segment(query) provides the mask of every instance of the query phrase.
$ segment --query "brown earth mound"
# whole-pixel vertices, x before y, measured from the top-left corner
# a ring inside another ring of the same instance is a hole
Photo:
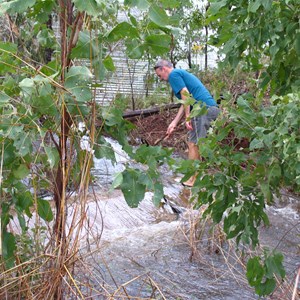
[[[155,114],[145,117],[139,117],[129,120],[136,125],[136,129],[132,131],[130,136],[132,144],[139,144],[143,143],[154,146],[155,145],[161,145],[165,147],[171,147],[175,149],[175,151],[183,155],[185,154],[187,148],[186,139],[186,131],[184,122],[180,123],[177,127],[175,131],[169,138],[165,138],[167,129],[169,125],[176,115],[178,110],[176,109],[169,110],[165,110]]]
[[[175,149],[175,152],[185,157],[187,153],[187,144],[186,140],[187,134],[187,130],[185,127],[185,123],[181,122],[177,127],[173,134],[169,138],[165,139],[166,132],[169,125],[175,117],[177,113],[178,109],[165,109],[167,110],[162,110],[157,113],[144,117],[141,116],[133,118],[130,121],[136,125],[136,129],[132,131],[130,136],[131,140],[131,144],[136,145],[142,144],[142,143],[153,146],[157,145],[161,145],[165,147],[171,147]],[[249,149],[249,141],[246,137],[241,139],[237,137],[233,129],[229,132],[228,136],[221,141],[222,144],[231,145],[236,151],[240,151],[247,152]]]

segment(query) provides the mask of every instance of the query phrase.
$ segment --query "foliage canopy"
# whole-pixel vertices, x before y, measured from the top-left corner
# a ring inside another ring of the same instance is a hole
[[[174,166],[175,162],[170,157],[172,150],[159,147],[141,147],[135,150],[129,145],[125,135],[133,126],[122,118],[122,111],[116,107],[98,107],[94,98],[95,89],[94,76],[101,82],[109,72],[116,70],[111,54],[118,43],[124,42],[126,54],[131,58],[167,56],[174,38],[178,38],[180,31],[180,7],[183,3],[178,0],[166,1],[126,0],[122,6],[119,1],[87,0],[62,1],[46,0],[0,0],[0,16],[8,16],[10,32],[4,32],[0,48],[0,98],[1,118],[0,127],[1,157],[1,218],[3,245],[3,255],[7,268],[12,267],[16,261],[21,264],[25,258],[17,254],[18,235],[11,232],[8,228],[16,214],[23,233],[29,231],[25,219],[33,217],[33,211],[46,222],[54,221],[54,252],[60,248],[62,254],[58,272],[65,272],[63,259],[67,259],[65,209],[70,185],[76,183],[83,200],[90,181],[89,171],[92,166],[92,157],[115,159],[113,149],[103,136],[103,131],[117,139],[133,160],[148,165],[145,172],[131,167],[119,174],[112,185],[121,188],[130,207],[136,207],[143,198],[146,190],[154,191],[154,203],[159,204],[163,196],[163,190],[158,169],[159,164],[164,163]],[[210,43],[221,48],[225,56],[223,61],[234,69],[240,65],[249,72],[257,72],[259,87],[256,95],[241,95],[233,106],[230,95],[226,98],[228,105],[222,104],[225,116],[217,122],[218,134],[207,139],[206,143],[198,143],[205,161],[183,161],[175,167],[188,178],[196,171],[212,168],[217,172],[200,177],[193,190],[198,205],[209,204],[207,211],[216,223],[224,219],[224,230],[228,238],[236,238],[238,243],[258,245],[258,225],[269,222],[264,208],[283,185],[291,186],[298,193],[300,184],[299,91],[300,55],[299,0],[261,0],[249,1],[227,0],[211,0],[205,22],[216,31]],[[275,252],[265,252],[262,256],[250,259],[247,266],[247,276],[250,283],[260,295],[271,293],[275,286],[275,276],[283,277],[282,256]],[[250,141],[248,149],[237,149],[232,145],[221,144],[232,131],[238,139],[246,138]],[[56,213],[52,212],[49,202],[42,198],[42,192],[46,190],[54,194]],[[88,136],[89,146],[83,148],[81,142],[84,135]],[[266,105],[261,97],[267,92],[272,96]],[[127,19],[119,22],[117,15],[121,12],[125,13]],[[78,129],[81,121],[89,131],[83,132]],[[134,14],[134,8],[139,8],[140,15]],[[54,17],[58,28],[51,25]],[[95,126],[97,119],[101,121],[101,126]],[[58,288],[54,294],[59,298],[60,292]],[[194,21],[200,23],[197,13]],[[183,1],[187,7],[190,2]],[[84,59],[88,64],[81,64]]]

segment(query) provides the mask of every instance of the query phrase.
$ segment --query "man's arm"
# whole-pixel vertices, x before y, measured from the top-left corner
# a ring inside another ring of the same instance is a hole
[[[172,121],[168,127],[167,132],[167,137],[168,137],[172,134],[182,117],[185,115],[186,118],[188,118],[190,114],[190,107],[189,105],[183,106],[185,105],[181,105],[176,116],[173,121]],[[185,86],[180,92],[182,101],[183,99],[184,101],[187,97],[187,96],[189,93],[188,89]],[[186,121],[186,126],[188,130],[192,130],[193,128],[192,129],[191,121]]]
[[[172,121],[168,127],[167,132],[166,131],[167,138],[172,134],[179,122],[183,116],[185,112],[185,110],[184,105],[181,105],[178,111],[176,116],[173,121]]]
[[[191,120],[189,120],[187,122],[188,117],[189,119],[190,111],[190,105],[185,105],[184,110],[186,120],[186,128],[189,130],[193,130],[192,124]],[[187,97],[189,94],[189,92],[187,88],[186,87],[184,88],[180,91],[181,97],[182,100],[184,101]]]

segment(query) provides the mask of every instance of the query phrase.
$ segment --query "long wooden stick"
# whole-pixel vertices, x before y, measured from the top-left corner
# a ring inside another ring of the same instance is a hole
[[[137,110],[126,112],[123,113],[123,118],[129,118],[140,117],[144,117],[148,116],[152,114],[156,114],[160,112],[165,110],[179,108],[181,104],[179,103],[177,104],[168,104],[162,107],[158,107],[147,109]]]

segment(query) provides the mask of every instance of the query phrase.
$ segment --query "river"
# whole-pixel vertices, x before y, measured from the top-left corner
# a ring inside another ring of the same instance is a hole
[[[234,241],[225,241],[222,231],[212,227],[210,220],[201,220],[201,212],[191,209],[188,204],[190,190],[182,187],[179,183],[179,178],[165,167],[161,169],[165,195],[168,201],[158,208],[153,205],[151,200],[152,194],[148,192],[138,208],[131,209],[127,205],[120,190],[110,190],[113,173],[121,170],[126,157],[120,149],[116,149],[119,154],[118,163],[113,167],[107,160],[96,160],[94,173],[99,180],[95,180],[94,191],[90,197],[87,213],[90,225],[87,241],[81,251],[82,258],[77,266],[77,282],[81,282],[81,292],[85,299],[184,299],[188,300],[199,299],[259,299],[247,282],[245,275],[245,264],[252,250],[244,248],[244,256],[235,251]],[[299,215],[295,209],[295,204],[299,199],[289,198],[282,206],[278,201],[277,206],[267,207],[267,212],[272,226],[260,228],[261,247],[275,247],[285,255],[284,263],[287,273],[287,279],[276,290],[273,296],[266,299],[292,299],[295,278],[299,265]],[[181,212],[174,213],[173,206]]]

